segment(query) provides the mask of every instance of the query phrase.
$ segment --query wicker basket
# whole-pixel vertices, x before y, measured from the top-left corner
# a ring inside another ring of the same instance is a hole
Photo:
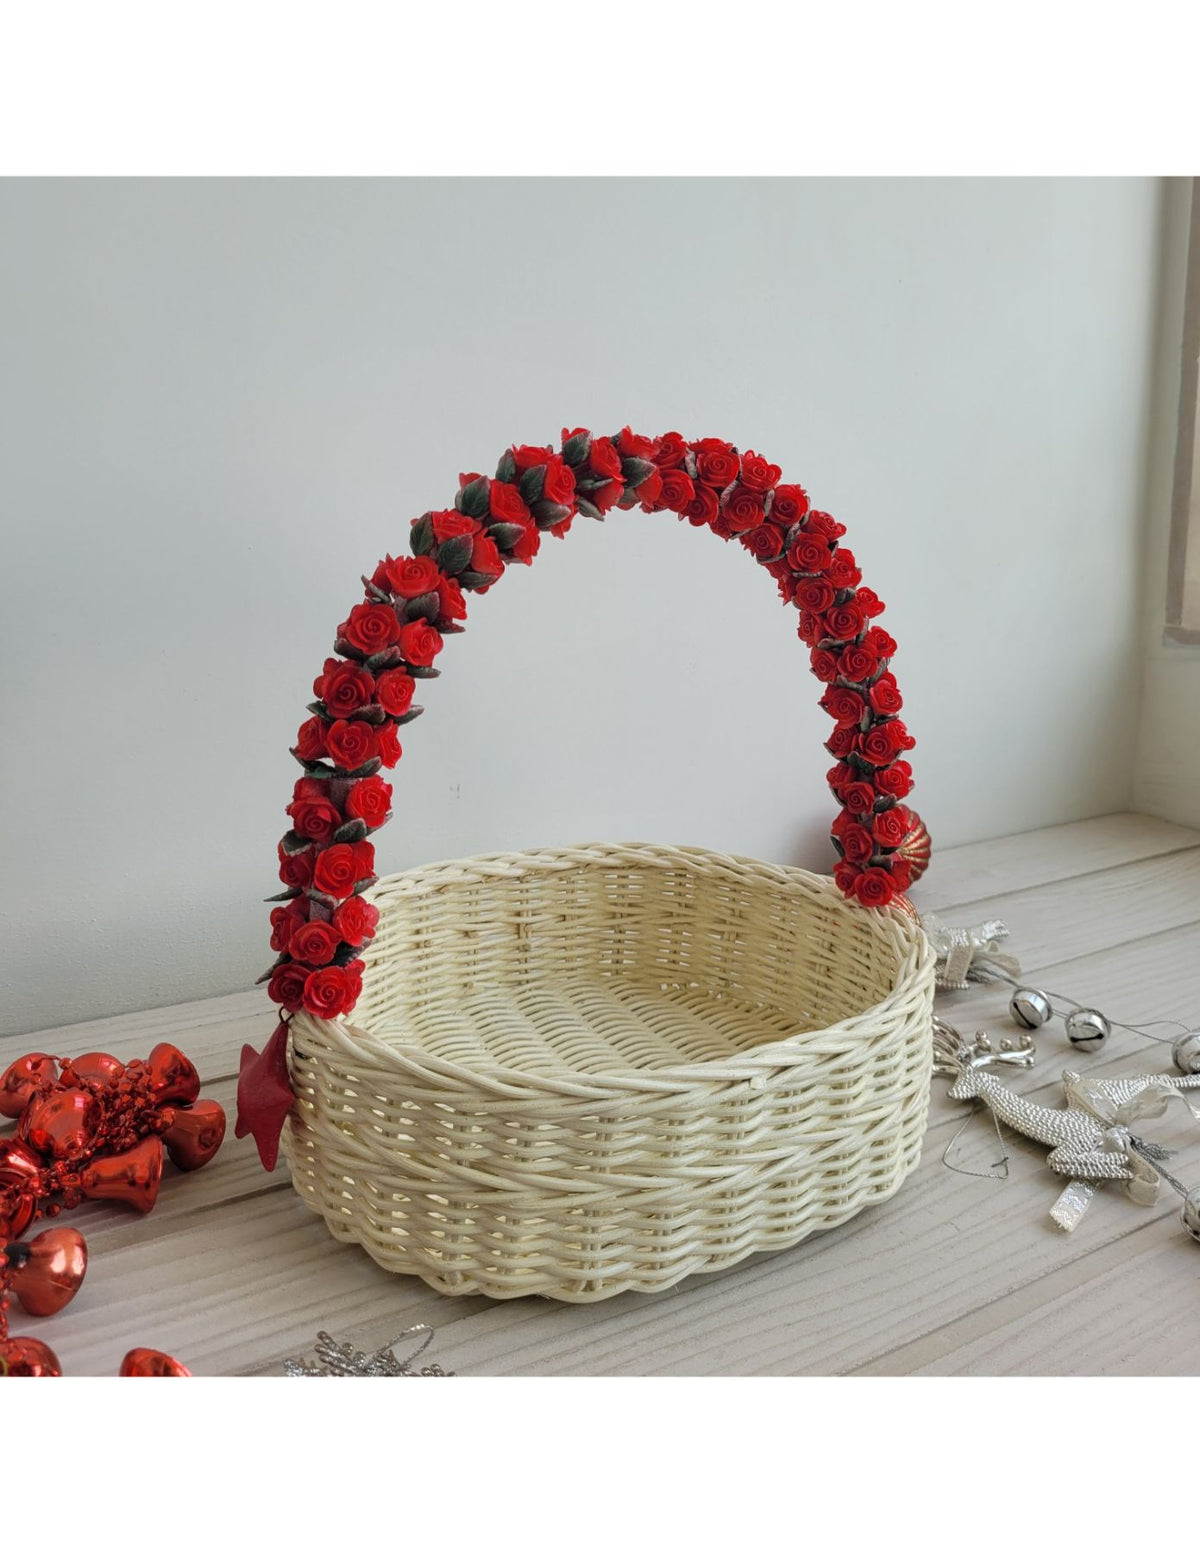
[[[933,955],[913,917],[901,908],[863,911],[824,876],[699,850],[635,844],[487,856],[415,869],[377,882],[370,895],[382,913],[352,1024],[297,1013],[290,1022],[289,1067],[297,1099],[283,1137],[296,1189],[339,1239],[359,1243],[385,1268],[418,1276],[443,1293],[595,1301],[625,1290],[657,1291],[760,1252],[781,1249],[893,1195],[918,1160],[926,1123],[932,1051]]]

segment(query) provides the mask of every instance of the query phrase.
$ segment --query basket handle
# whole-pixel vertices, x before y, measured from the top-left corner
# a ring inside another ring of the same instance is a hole
[[[838,761],[827,777],[841,808],[831,833],[840,858],[833,875],[844,893],[871,908],[889,905],[922,872],[930,854],[927,832],[905,803],[912,771],[904,755],[914,742],[898,715],[902,702],[889,666],[896,642],[873,622],[884,605],[865,587],[852,552],[838,545],[845,527],[814,508],[801,486],[780,483],[780,470],[760,455],[712,437],[688,443],[675,432],[650,440],[625,429],[615,437],[593,438],[586,430],[564,431],[561,449],[517,445],[505,451],[493,477],[465,473],[451,509],[427,512],[412,524],[409,557],[386,557],[364,582],[365,594],[338,629],[334,650],[314,684],[316,696],[292,753],[304,768],[287,809],[293,824],[278,846],[283,893],[273,897],[271,944],[279,958],[265,975],[272,999],[288,1013],[302,1007],[329,1020],[351,1011],[361,991],[361,951],[373,934],[379,913],[361,896],[375,879],[373,843],[366,838],[389,818],[392,787],[377,773],[401,758],[396,728],[420,715],[412,700],[417,679],[436,677],[435,659],[466,617],[465,592],[485,593],[510,564],[531,562],[546,532],[562,538],[578,514],[600,519],[613,507],[668,511],[743,545],[776,580],[782,599],[799,610],[798,634],[809,648],[813,672],[826,687],[820,703],[836,723],[827,747]]]

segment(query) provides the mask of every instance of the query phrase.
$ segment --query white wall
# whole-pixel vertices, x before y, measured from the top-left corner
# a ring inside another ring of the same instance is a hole
[[[450,501],[459,470],[491,468],[506,442],[555,438],[563,424],[721,435],[766,452],[840,519],[902,647],[896,664],[918,746],[916,801],[942,846],[1113,810],[1129,803],[1140,650],[1138,541],[1156,270],[1159,189],[1152,181],[436,181],[10,182],[0,187],[4,534],[3,1030],[17,1030],[245,987],[268,962],[265,906],[295,766],[287,752],[336,623],[359,594],[358,573],[404,542],[410,517]],[[477,603],[468,633],[450,641],[397,775],[397,821],[378,839],[384,868],[478,851],[587,838],[672,840],[827,867],[826,724],[789,614],[747,556],[665,516],[617,514],[604,526],[585,524]]]

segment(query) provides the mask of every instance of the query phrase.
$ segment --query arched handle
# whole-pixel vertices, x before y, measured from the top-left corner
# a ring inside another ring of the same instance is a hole
[[[889,664],[897,644],[874,621],[884,606],[862,581],[853,553],[838,544],[845,528],[827,513],[812,509],[802,487],[781,483],[779,467],[716,438],[686,442],[674,431],[652,440],[625,429],[616,437],[594,438],[585,430],[564,431],[561,449],[517,445],[505,451],[493,477],[463,474],[453,508],[428,512],[413,522],[409,558],[386,557],[364,581],[365,595],[340,626],[293,753],[304,769],[287,810],[293,824],[278,846],[283,890],[271,917],[276,963],[267,974],[271,998],[288,1012],[303,1008],[330,1020],[351,1011],[361,991],[361,950],[373,935],[378,913],[361,895],[375,878],[372,833],[389,819],[392,788],[378,773],[402,756],[396,729],[421,713],[413,698],[417,680],[434,676],[445,636],[462,630],[466,592],[485,593],[511,563],[531,563],[546,532],[563,537],[578,513],[598,519],[615,506],[673,513],[728,540],[736,538],[775,579],[784,602],[799,609],[798,635],[808,645],[813,673],[827,686],[820,702],[837,725],[826,747],[838,759],[827,778],[841,808],[831,833],[840,858],[833,874],[843,892],[869,907],[885,907],[923,871],[930,848],[923,824],[905,804],[912,773],[904,754],[915,743],[898,715],[902,703]]]

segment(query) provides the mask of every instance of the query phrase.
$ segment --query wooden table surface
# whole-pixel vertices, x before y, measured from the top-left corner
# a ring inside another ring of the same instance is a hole
[[[69,1375],[114,1375],[125,1350],[140,1344],[172,1352],[198,1374],[279,1374],[284,1358],[309,1351],[318,1329],[372,1349],[419,1321],[437,1331],[426,1358],[463,1375],[660,1374],[1198,1374],[1200,1366],[1200,1248],[1183,1232],[1173,1191],[1143,1209],[1109,1185],[1069,1236],[1053,1226],[1047,1211],[1064,1182],[1045,1166],[1045,1149],[1006,1131],[1010,1179],[983,1179],[948,1169],[942,1155],[966,1113],[936,1077],[923,1163],[894,1200],[798,1246],[654,1296],[626,1294],[590,1306],[440,1296],[415,1279],[386,1274],[358,1248],[339,1244],[291,1190],[284,1162],[271,1177],[260,1168],[251,1140],[229,1137],[215,1162],[192,1176],[166,1172],[159,1203],[147,1219],[115,1206],[87,1204],[70,1218],[88,1237],[92,1263],[74,1304],[50,1321],[36,1321],[13,1306],[12,1330],[49,1341]],[[919,908],[960,924],[1005,919],[1028,980],[1138,1024],[1160,1017],[1200,1022],[1200,833],[1126,813],[944,851],[913,894]],[[260,1047],[274,1023],[262,990],[0,1040],[0,1068],[27,1050],[145,1055],[158,1040],[172,1040],[193,1056],[209,1094],[233,1111],[236,1067],[243,1041]],[[1074,1053],[1057,1021],[1038,1033],[1039,1062],[1011,1083],[1046,1104],[1061,1104],[1060,1072],[1069,1065],[1098,1076],[1171,1070],[1170,1047],[1117,1029],[1100,1055]],[[939,1012],[964,1030],[1011,1031],[1002,987],[938,996]],[[1169,1168],[1188,1185],[1200,1184],[1200,1126],[1177,1104],[1145,1131],[1179,1152]],[[995,1132],[982,1112],[960,1137],[950,1158],[967,1169],[986,1171],[999,1157]]]

